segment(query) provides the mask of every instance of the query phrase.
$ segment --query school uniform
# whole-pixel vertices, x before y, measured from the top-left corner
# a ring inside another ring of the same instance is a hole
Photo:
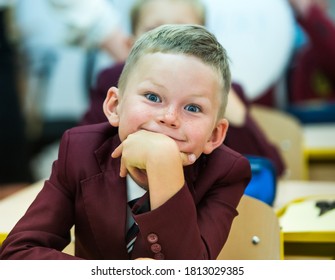
[[[112,158],[111,153],[120,143],[116,128],[111,127],[109,123],[100,124],[77,127],[66,131],[61,141],[58,160],[54,162],[51,175],[27,212],[17,224],[4,242],[0,252],[0,259],[131,259],[142,257],[161,259],[215,259],[226,241],[234,217],[238,214],[236,208],[251,177],[250,165],[247,159],[224,145],[217,148],[209,155],[202,155],[194,164],[184,168],[185,184],[177,193],[157,209],[135,215],[136,209],[148,201],[149,194],[145,193],[132,208],[133,217],[140,229],[132,253],[128,254],[126,248],[127,222],[127,179],[119,177],[120,165],[120,158]],[[70,241],[70,229],[75,224],[75,257],[61,252]]]

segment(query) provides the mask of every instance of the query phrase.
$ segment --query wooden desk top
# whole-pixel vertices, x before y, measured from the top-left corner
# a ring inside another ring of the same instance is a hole
[[[331,196],[324,196],[307,197],[306,199],[297,200],[291,203],[282,211],[279,217],[279,221],[283,234],[285,242],[295,242],[330,243],[335,243],[335,209],[332,209],[320,215],[320,209],[315,205],[320,201],[333,203],[335,200],[335,195]]]
[[[39,192],[44,184],[44,180],[41,180],[10,196],[0,201],[0,244],[4,241],[8,234],[18,221],[24,214]],[[75,229],[71,228],[72,242],[62,251],[69,254],[74,255],[74,230]]]
[[[274,206],[277,211],[285,242],[328,242],[335,243],[335,209],[333,209],[320,216],[320,210],[316,205],[316,201],[335,201],[335,182],[315,181],[282,181],[278,183],[277,195],[275,201]]]
[[[274,208],[277,210],[283,207],[291,201],[305,197],[317,195],[331,195],[331,196],[335,195],[335,181],[321,181],[287,180],[283,180],[278,182],[276,195],[274,203]]]
[[[323,124],[316,124],[304,125],[303,127],[305,143],[304,142],[305,149],[305,153],[308,158],[317,159],[335,159],[335,123],[327,123]]]
[[[335,235],[335,209],[330,210],[320,215],[321,209],[317,207],[316,203],[320,201],[331,202],[335,201],[335,195],[331,196],[327,195],[318,195],[310,197],[302,198],[294,201],[287,205],[287,206],[280,217],[280,223],[285,233],[286,232],[303,232],[324,231],[328,232],[332,231]]]
[[[44,180],[35,183],[12,195],[0,201],[0,234],[7,234],[13,228],[16,223],[24,214],[36,196],[43,186]]]

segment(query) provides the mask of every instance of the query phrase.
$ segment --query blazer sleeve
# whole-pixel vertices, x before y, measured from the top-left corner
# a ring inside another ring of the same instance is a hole
[[[149,257],[159,259],[216,259],[223,246],[227,239],[233,219],[238,214],[236,208],[250,179],[251,175],[250,166],[248,160],[241,156],[237,156],[228,165],[229,157],[227,157],[227,162],[221,159],[208,161],[204,170],[198,176],[193,191],[185,184],[181,190],[173,197],[159,208],[147,213],[136,215],[134,217],[140,229],[140,236],[142,245],[146,248]],[[137,250],[135,245],[133,258],[142,257],[143,250]],[[223,157],[220,153],[216,157]]]
[[[0,259],[50,259],[54,260],[61,259],[77,259],[77,258],[61,252],[71,241],[70,230],[74,222],[74,213],[73,198],[71,192],[65,186],[65,181],[60,180],[64,174],[66,167],[67,136],[65,135],[60,146],[59,159],[53,165],[51,178],[46,181],[42,189],[28,209],[24,216],[19,220],[2,245],[0,253]]]

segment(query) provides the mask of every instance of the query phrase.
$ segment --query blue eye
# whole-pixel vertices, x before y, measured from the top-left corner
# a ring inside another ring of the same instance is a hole
[[[145,96],[149,101],[156,102],[156,103],[161,102],[161,100],[156,94],[152,93],[147,93],[149,94],[145,94]]]
[[[201,110],[199,106],[191,104],[192,105],[189,105],[185,106],[185,108],[187,111],[196,113],[201,112]]]

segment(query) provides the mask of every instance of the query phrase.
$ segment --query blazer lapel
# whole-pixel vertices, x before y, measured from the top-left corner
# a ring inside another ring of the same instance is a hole
[[[81,184],[84,205],[91,229],[96,243],[103,259],[127,259],[126,244],[125,240],[126,232],[127,206],[127,200],[126,179],[119,176],[120,159],[113,159],[110,155],[119,142],[114,136],[113,141],[108,141],[100,148],[96,152],[96,156],[101,167],[102,172],[99,174],[84,180]]]

